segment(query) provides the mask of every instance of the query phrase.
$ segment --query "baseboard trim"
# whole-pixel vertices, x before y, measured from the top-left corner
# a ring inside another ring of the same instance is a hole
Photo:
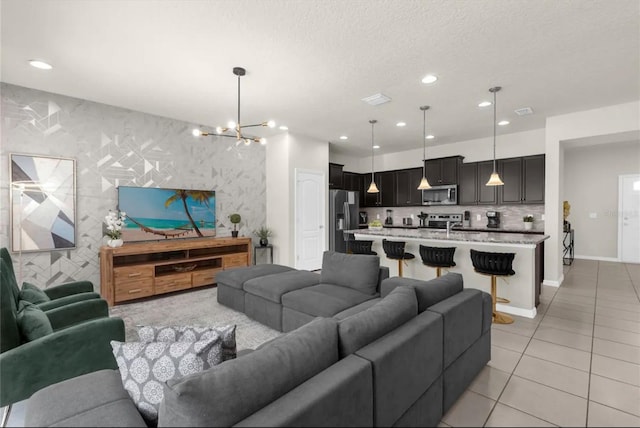
[[[556,281],[547,279],[544,279],[542,284],[548,286],[557,287],[555,288],[560,287],[564,279],[564,274],[561,274],[560,278]]]
[[[609,257],[591,256],[579,255],[575,255],[574,258],[575,259],[593,260],[600,261],[617,262],[621,262],[620,258],[614,257]]]
[[[533,319],[536,316],[537,312],[536,308],[530,309],[531,310],[511,306],[497,303],[496,306],[496,310],[502,312],[508,313],[513,315],[520,316]]]

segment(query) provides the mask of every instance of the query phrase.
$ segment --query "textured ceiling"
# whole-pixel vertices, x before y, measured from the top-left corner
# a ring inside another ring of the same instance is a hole
[[[497,129],[502,134],[544,127],[545,117],[640,99],[640,3],[636,0],[567,1],[563,0],[216,0],[136,0],[50,0],[1,0],[1,81],[211,126],[236,118],[236,78],[231,71],[234,66],[246,67],[247,74],[242,81],[242,114],[244,123],[273,119],[297,133],[332,142],[333,152],[363,156],[369,153],[371,137],[370,119],[377,119],[376,140],[384,153],[422,147],[422,105],[431,105],[427,118],[428,131],[438,137],[427,144],[436,145],[492,135],[492,108],[479,109],[477,103],[491,97],[487,89],[498,84],[504,88],[498,95],[498,118],[511,120],[511,124]],[[360,99],[381,92],[393,99],[389,104],[369,106]],[[55,69],[45,72],[30,67],[26,61],[37,57],[53,64]],[[440,79],[431,86],[419,82],[426,73],[435,73]],[[518,117],[513,109],[528,106],[534,110],[534,115]],[[400,119],[408,124],[403,129],[394,126]],[[346,142],[338,139],[340,135],[350,136]]]

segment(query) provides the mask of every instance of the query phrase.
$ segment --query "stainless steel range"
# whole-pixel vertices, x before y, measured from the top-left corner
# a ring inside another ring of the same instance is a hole
[[[462,226],[462,214],[429,214],[427,218],[427,228],[447,229],[447,222],[454,223],[458,223]]]

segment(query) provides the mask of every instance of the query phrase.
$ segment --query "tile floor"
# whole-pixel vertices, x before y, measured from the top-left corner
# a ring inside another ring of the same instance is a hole
[[[640,265],[582,260],[575,260],[572,265],[565,267],[565,280],[560,288],[543,286],[538,313],[535,319],[516,317],[513,324],[492,326],[492,359],[457,402],[442,419],[440,426],[617,426],[640,426]],[[499,280],[498,289],[509,286]]]

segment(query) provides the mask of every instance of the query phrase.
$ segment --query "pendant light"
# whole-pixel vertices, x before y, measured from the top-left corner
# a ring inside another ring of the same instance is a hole
[[[372,178],[371,183],[367,191],[367,193],[379,193],[379,189],[378,189],[374,179],[374,126],[376,122],[377,124],[377,120],[370,120],[369,123],[371,124],[372,130],[371,148],[372,152]]]
[[[432,188],[428,181],[426,177],[426,111],[431,107],[427,106],[421,106],[420,108],[423,112],[423,175],[419,185],[417,188],[419,190],[426,190]]]
[[[487,181],[486,186],[500,186],[505,184],[500,178],[496,170],[496,156],[495,152],[496,144],[496,93],[501,90],[501,87],[497,86],[489,89],[489,91],[493,94],[494,98],[493,107],[493,171],[488,182]]]

